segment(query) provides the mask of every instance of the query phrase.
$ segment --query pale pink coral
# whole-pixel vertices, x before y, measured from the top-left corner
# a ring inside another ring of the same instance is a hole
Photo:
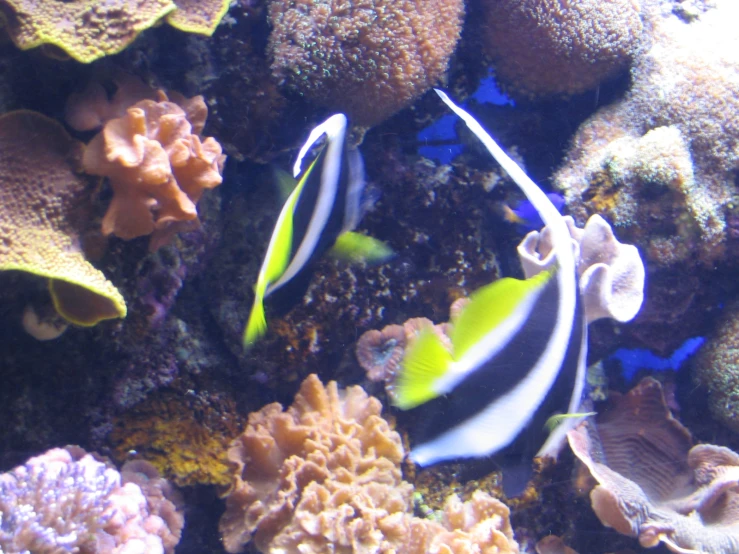
[[[120,474],[115,468],[77,447],[53,449],[0,476],[0,552],[33,552],[37,554],[51,554],[62,552],[125,554],[136,552],[171,554],[179,541],[184,523],[179,496],[165,480],[159,478],[154,469],[143,462],[138,463],[138,467],[124,468]],[[148,472],[146,480],[138,476],[140,470]]]

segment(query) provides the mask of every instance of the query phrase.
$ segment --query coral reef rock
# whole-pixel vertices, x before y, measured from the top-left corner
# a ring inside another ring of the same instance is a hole
[[[404,451],[399,436],[380,415],[382,405],[357,386],[340,391],[334,381],[325,388],[314,374],[304,381],[292,407],[284,411],[276,402],[251,415],[246,430],[233,443],[228,455],[235,468],[233,483],[225,492],[227,509],[219,525],[227,552],[240,552],[250,539],[261,552],[301,553],[401,552],[406,553],[518,553],[518,546],[513,538],[508,507],[479,490],[466,503],[453,496],[447,499],[441,523],[412,516],[412,486],[402,480],[400,466]]]
[[[725,253],[727,209],[736,201],[735,173],[739,166],[739,94],[739,37],[733,23],[739,16],[739,4],[730,0],[696,3],[699,8],[689,23],[684,20],[684,11],[664,12],[659,2],[645,10],[650,35],[632,70],[632,86],[625,98],[600,110],[577,131],[565,163],[554,176],[555,185],[565,192],[567,204],[578,221],[586,220],[587,214],[600,213],[621,230],[622,236],[640,247],[651,261],[664,266],[671,266],[680,262],[694,264],[698,261],[708,264],[721,259]]]
[[[640,0],[615,0],[604,2],[589,0],[576,0],[564,3],[557,0],[482,0],[485,7],[485,21],[484,46],[493,59],[496,78],[506,91],[519,98],[535,98],[550,95],[579,93],[594,88],[604,80],[627,69],[637,50],[642,32],[642,22],[640,18]]]
[[[118,289],[97,269],[86,260],[80,244],[80,238],[92,216],[86,204],[95,183],[79,173],[79,161],[82,154],[82,145],[70,137],[60,124],[38,113],[20,110],[0,116],[0,270],[17,270],[49,279],[49,287],[56,311],[67,320],[78,325],[90,326],[106,319],[126,317],[126,304]]]
[[[46,554],[65,552],[102,553],[146,552],[153,554],[173,554],[180,537],[184,522],[178,493],[145,462],[131,462],[119,472],[80,448],[69,447],[65,449],[55,448],[0,476],[0,552]]]
[[[705,444],[693,446],[690,432],[670,415],[659,381],[647,377],[627,394],[613,399],[609,408],[597,416],[595,425],[587,421],[568,433],[568,440],[573,451],[597,483],[590,493],[592,508],[603,524],[631,537],[637,537],[643,547],[653,547],[661,543],[676,553],[699,552],[707,554],[720,554],[739,551],[739,456],[727,448]]]
[[[707,389],[710,409],[713,417],[735,432],[739,432],[739,352],[739,303],[735,302],[724,307],[724,315],[719,321],[717,329],[709,336],[707,344],[703,347],[691,365],[694,380]]]
[[[207,108],[201,96],[188,99],[176,97],[177,102],[170,101],[164,93],[160,91],[158,101],[142,100],[127,110],[125,116],[108,121],[101,132],[95,136],[86,149],[83,158],[83,167],[88,173],[109,177],[114,195],[101,224],[104,235],[114,234],[126,240],[151,234],[150,249],[154,250],[167,243],[176,232],[193,229],[198,224],[196,204],[205,190],[214,188],[222,182],[222,172],[225,159],[220,144],[212,137],[202,139],[200,135],[207,116]]]
[[[272,31],[269,41],[269,52],[273,59],[272,68],[274,77],[318,105],[346,113],[354,125],[374,126],[411,103],[443,77],[460,35],[465,2],[458,0],[397,0],[390,2],[370,0],[348,10],[345,3],[338,0],[297,1],[277,0],[269,4],[269,15]]]

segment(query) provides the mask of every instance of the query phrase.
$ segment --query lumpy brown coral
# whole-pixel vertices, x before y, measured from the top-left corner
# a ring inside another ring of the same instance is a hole
[[[319,105],[343,112],[357,125],[370,126],[378,123],[409,104],[426,91],[443,76],[460,35],[464,5],[461,0],[398,0],[391,2],[367,0],[351,7],[339,0],[299,1],[278,0],[270,3],[269,15],[273,30],[270,36],[269,49],[273,57],[272,70],[277,79]]]
[[[200,136],[208,111],[201,96],[188,99],[180,98],[177,103],[171,101],[160,91],[158,101],[143,100],[128,109],[123,117],[108,121],[101,132],[92,139],[83,156],[83,167],[88,173],[109,177],[114,196],[103,219],[102,230],[105,235],[113,234],[126,240],[152,233],[150,245],[152,251],[168,242],[173,234],[197,224],[196,204],[205,190],[218,186],[222,181],[221,173],[225,159],[220,145],[212,136],[204,139]]]
[[[593,509],[601,522],[623,534],[638,538],[642,547],[653,547],[663,542],[670,550],[678,553],[695,552],[714,554],[739,551],[739,498],[736,493],[739,482],[739,455],[726,448],[707,444],[693,446],[689,431],[672,417],[665,401],[660,383],[647,377],[626,395],[614,398],[609,409],[599,414],[596,425],[587,422],[568,433],[570,447],[598,484],[589,492]]]
[[[58,313],[75,324],[90,326],[107,319],[126,316],[126,306],[123,297],[107,278],[86,260],[80,246],[79,237],[90,215],[84,208],[92,183],[78,172],[82,145],[70,137],[58,123],[36,112],[18,111],[0,116],[0,270],[19,270],[49,279],[51,295]]]
[[[404,452],[399,436],[380,415],[382,406],[376,398],[369,397],[359,386],[340,391],[334,381],[324,387],[315,375],[310,375],[303,383],[293,405],[284,412],[280,404],[272,404],[250,415],[246,431],[232,443],[229,455],[235,470],[232,486],[225,492],[227,509],[220,523],[224,546],[228,552],[240,552],[250,539],[261,552],[322,553],[382,552],[427,553],[519,552],[510,526],[508,509],[502,503],[479,491],[465,504],[454,496],[447,500],[442,524],[411,516],[412,486],[401,479],[400,465]]]
[[[624,99],[599,111],[579,129],[573,140],[567,161],[554,177],[556,183],[565,193],[568,206],[577,220],[584,220],[589,213],[601,213],[635,243],[656,263],[667,266],[699,260],[710,265],[724,256],[726,236],[726,209],[735,199],[735,173],[739,165],[739,121],[735,115],[739,110],[739,97],[736,92],[739,75],[739,38],[732,23],[738,15],[736,2],[721,0],[711,3],[695,2],[701,9],[689,23],[678,13],[667,13],[655,8],[646,11],[649,21],[649,40],[632,69],[633,86]]]
[[[574,94],[593,88],[605,79],[627,68],[638,47],[642,29],[639,0],[614,0],[607,2],[591,0],[577,0],[566,2],[555,0],[484,0],[486,19],[485,46],[493,58],[496,77],[505,88],[515,96],[532,98],[557,94]]]

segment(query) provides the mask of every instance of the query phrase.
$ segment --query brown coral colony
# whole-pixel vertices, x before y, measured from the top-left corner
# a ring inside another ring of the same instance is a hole
[[[222,171],[225,160],[220,144],[212,137],[203,138],[199,135],[207,115],[207,108],[201,95],[190,99],[178,98],[177,102],[170,101],[166,94],[160,91],[157,101],[146,99],[131,106],[122,117],[110,120],[88,145],[83,156],[83,168],[89,173],[108,177],[113,191],[113,199],[103,219],[102,230],[105,235],[113,234],[125,240],[151,234],[150,249],[154,250],[167,243],[176,232],[195,228],[198,223],[196,205],[204,190],[214,188],[222,182]]]

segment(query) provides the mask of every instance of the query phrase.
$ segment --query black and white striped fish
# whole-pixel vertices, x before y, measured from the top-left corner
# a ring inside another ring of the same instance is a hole
[[[350,148],[347,143],[347,118],[337,113],[313,129],[299,153],[292,172],[298,181],[282,208],[273,231],[256,283],[254,303],[243,336],[244,347],[249,347],[266,333],[267,326],[263,300],[279,289],[298,279],[310,270],[313,263],[329,249],[348,259],[361,259],[381,262],[393,253],[385,244],[370,237],[353,232],[363,216],[362,196],[365,184],[364,166],[361,155],[356,148]],[[306,156],[323,136],[326,140],[318,154],[304,172],[301,167]]]
[[[517,441],[538,441],[536,448],[527,450],[541,455],[553,454],[565,435],[581,418],[565,418],[547,437],[541,432],[552,413],[577,413],[584,386],[587,333],[578,292],[573,243],[562,216],[543,191],[510,159],[472,116],[457,106],[443,92],[436,90],[440,97],[467,125],[521,189],[551,231],[556,262],[553,268],[526,280],[507,278],[496,281],[472,294],[468,303],[452,322],[450,334],[451,350],[447,349],[433,330],[425,329],[406,351],[396,383],[394,403],[403,410],[424,405],[419,432],[414,438],[420,441],[411,451],[410,458],[421,466],[449,459],[493,455]],[[522,433],[527,428],[533,433]]]

